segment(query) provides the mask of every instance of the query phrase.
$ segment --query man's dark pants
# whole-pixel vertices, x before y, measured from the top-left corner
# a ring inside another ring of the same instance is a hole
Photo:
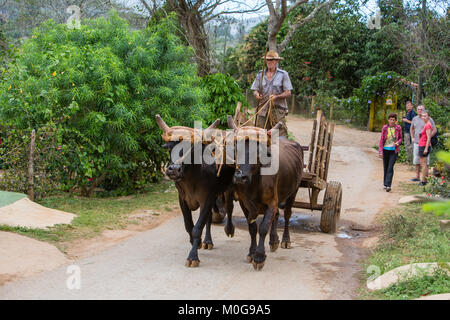
[[[383,157],[384,177],[384,186],[391,187],[394,172],[393,168],[397,158],[397,155],[394,150],[387,150],[383,149]]]

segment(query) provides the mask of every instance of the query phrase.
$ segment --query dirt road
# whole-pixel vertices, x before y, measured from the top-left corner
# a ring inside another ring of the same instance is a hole
[[[98,254],[72,262],[80,268],[81,289],[67,289],[66,282],[69,277],[66,265],[35,277],[6,284],[0,288],[0,299],[173,299],[354,299],[361,280],[360,261],[374,241],[373,232],[360,230],[373,227],[376,214],[382,209],[396,204],[399,194],[396,183],[409,174],[404,167],[397,165],[392,193],[386,193],[381,186],[382,164],[372,146],[377,143],[379,137],[377,133],[364,132],[337,125],[332,151],[329,179],[339,181],[343,184],[343,205],[339,231],[335,236],[318,232],[320,213],[295,209],[292,219],[291,249],[279,249],[275,253],[269,252],[264,269],[257,273],[250,264],[244,263],[250,241],[245,221],[239,209],[235,214],[236,233],[234,238],[227,238],[221,225],[214,226],[212,232],[215,247],[212,251],[200,250],[199,255],[201,263],[199,268],[185,268],[184,263],[189,250],[188,238],[180,216],[171,219],[156,228],[136,235]],[[288,127],[303,145],[308,145],[310,137],[312,121],[289,116]],[[299,192],[297,199],[307,200],[307,193]]]

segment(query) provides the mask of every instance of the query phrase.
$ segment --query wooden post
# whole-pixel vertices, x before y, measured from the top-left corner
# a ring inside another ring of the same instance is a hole
[[[323,179],[325,174],[325,163],[327,155],[328,149],[327,150],[328,145],[329,133],[328,122],[325,121],[325,131],[324,138],[322,146],[323,148],[321,153],[320,160],[319,177]]]
[[[333,118],[333,114],[334,100],[332,104],[331,103],[330,112],[330,122]]]
[[[246,89],[245,92],[245,98],[248,103],[248,89]]]
[[[315,100],[315,96],[312,96],[311,101],[311,115],[313,114],[314,110]]]
[[[326,164],[324,175],[324,180],[326,181],[327,179],[329,166],[331,151],[334,133],[335,125],[333,122],[330,126],[329,134],[329,138],[327,149],[327,157],[325,162]]]
[[[311,138],[309,149],[309,154],[308,167],[308,171],[311,172],[312,168],[313,158],[315,141],[316,137],[317,119],[313,121],[313,126]]]
[[[317,120],[317,127],[318,131],[317,140],[315,143],[315,151],[313,155],[314,157],[312,164],[311,173],[318,173],[319,162],[318,155],[319,157],[320,147],[318,146],[322,145],[323,135],[324,134],[323,129],[324,131],[323,124],[323,117],[322,112],[320,109],[317,113],[316,122]]]
[[[33,129],[31,134],[30,149],[29,157],[28,172],[28,195],[30,200],[34,202],[34,162],[35,142],[35,129]]]
[[[295,106],[295,95],[292,95],[291,106],[291,113],[294,114]]]
[[[241,120],[241,111],[240,113],[242,103],[239,101],[237,104],[234,117],[235,122],[237,126],[240,126]]]

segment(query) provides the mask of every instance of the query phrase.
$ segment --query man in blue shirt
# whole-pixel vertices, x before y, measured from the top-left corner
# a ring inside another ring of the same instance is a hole
[[[411,101],[407,101],[406,104],[406,110],[407,112],[405,116],[402,120],[403,124],[403,132],[404,138],[403,136],[406,152],[407,158],[409,162],[412,162],[413,148],[412,141],[411,143],[410,129],[411,123],[413,118],[417,115],[413,108]]]

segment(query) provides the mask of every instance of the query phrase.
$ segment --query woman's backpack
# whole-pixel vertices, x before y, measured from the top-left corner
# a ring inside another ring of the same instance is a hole
[[[437,130],[435,135],[431,137],[431,141],[430,139],[431,145],[432,147],[436,147],[436,146],[438,143],[439,132],[436,127],[436,131]]]

